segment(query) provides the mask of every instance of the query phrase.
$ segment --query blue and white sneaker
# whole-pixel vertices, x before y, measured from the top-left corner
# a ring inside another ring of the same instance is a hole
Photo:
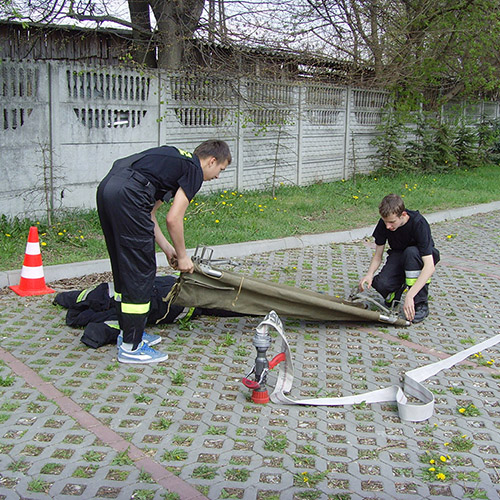
[[[150,347],[158,344],[162,341],[162,337],[158,335],[150,334],[143,332],[142,339],[143,342],[150,346]],[[122,344],[123,342],[123,332],[121,332],[118,337],[117,340],[117,345],[119,348]]]
[[[130,351],[125,350],[121,345],[118,349],[118,361],[122,363],[140,364],[144,364],[164,361],[168,359],[168,354],[163,353],[156,350],[152,348],[144,342],[141,343],[136,350]]]

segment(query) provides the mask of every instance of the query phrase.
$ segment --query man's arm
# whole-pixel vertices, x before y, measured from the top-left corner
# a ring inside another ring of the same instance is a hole
[[[184,217],[186,210],[189,205],[189,201],[183,189],[179,187],[173,200],[171,208],[167,214],[166,221],[167,228],[170,235],[177,258],[177,269],[182,272],[193,272],[194,266],[192,260],[187,256],[184,237]]]
[[[385,245],[377,245],[368,270],[364,277],[359,281],[359,290],[363,291],[367,288],[371,287],[374,275],[376,271],[382,263],[383,254],[385,246]]]
[[[414,298],[425,285],[435,271],[434,259],[432,255],[422,256],[423,265],[424,264],[419,276],[415,283],[411,286],[406,294],[405,300],[403,308],[407,321],[413,321],[415,314]]]
[[[155,204],[151,213],[151,218],[154,223],[154,230],[155,240],[161,249],[166,255],[169,263],[173,268],[176,268],[177,258],[174,247],[170,243],[166,238],[163,233],[158,223],[156,215],[158,208],[164,203],[159,199]]]

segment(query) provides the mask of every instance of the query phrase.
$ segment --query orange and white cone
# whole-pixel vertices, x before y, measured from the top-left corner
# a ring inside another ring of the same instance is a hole
[[[20,284],[8,287],[21,296],[42,295],[56,292],[54,290],[46,286],[45,281],[37,227],[33,225],[30,229],[26,249],[23,266],[21,271]]]

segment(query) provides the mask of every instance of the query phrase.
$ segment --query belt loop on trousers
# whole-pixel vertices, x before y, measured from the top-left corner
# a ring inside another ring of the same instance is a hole
[[[149,180],[143,175],[140,173],[136,171],[132,171],[132,173],[129,177],[133,178],[139,182],[143,185],[147,187],[148,186],[151,184]]]

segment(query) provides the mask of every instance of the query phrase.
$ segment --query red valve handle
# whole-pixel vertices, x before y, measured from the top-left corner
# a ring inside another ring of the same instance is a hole
[[[276,365],[283,361],[285,361],[286,357],[286,356],[285,352],[282,352],[278,354],[269,362],[269,369],[273,369]]]

